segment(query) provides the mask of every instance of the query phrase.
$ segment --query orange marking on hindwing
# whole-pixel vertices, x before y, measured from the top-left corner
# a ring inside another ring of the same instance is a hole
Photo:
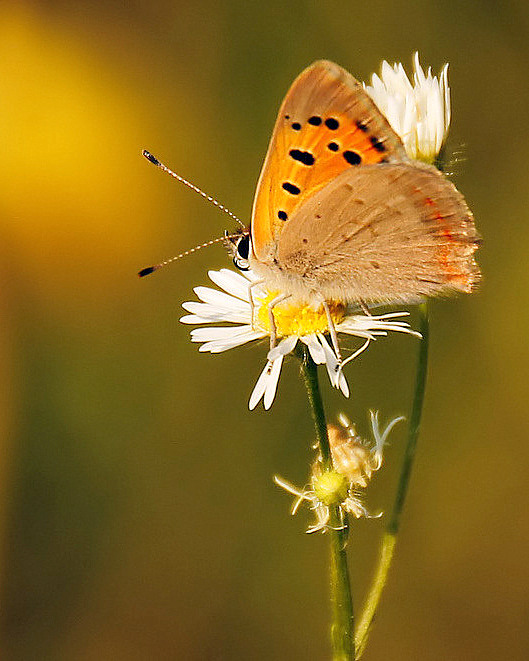
[[[433,217],[442,225],[441,234],[445,238],[445,242],[441,244],[439,251],[440,255],[440,261],[446,273],[447,278],[451,280],[465,279],[463,274],[459,271],[458,271],[450,257],[453,257],[453,247],[457,245],[457,242],[452,232],[446,226],[445,219],[439,210],[436,203],[429,197],[425,197],[426,204],[432,209]]]

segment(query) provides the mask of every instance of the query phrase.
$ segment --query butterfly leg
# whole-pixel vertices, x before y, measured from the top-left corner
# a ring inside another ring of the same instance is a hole
[[[281,302],[291,297],[291,295],[283,293],[277,296],[271,300],[268,306],[268,314],[270,329],[270,351],[276,346],[277,336],[277,328],[273,312],[274,307]]]
[[[363,299],[359,299],[359,303],[360,307],[365,315],[368,316],[372,316],[366,303]]]
[[[263,283],[263,280],[257,280],[249,283],[248,288],[248,295],[251,311],[251,325],[252,331],[255,331],[254,319],[255,307],[252,290],[255,287]]]
[[[336,357],[338,361],[338,371],[343,361],[342,360],[341,353],[339,348],[338,339],[335,326],[332,318],[330,309],[326,300],[322,298],[321,302],[323,307],[326,314],[331,340]]]
[[[338,369],[338,373],[341,373],[346,364],[350,362],[367,349],[372,339],[371,337],[367,337],[363,345],[352,354],[346,359],[340,363]]]

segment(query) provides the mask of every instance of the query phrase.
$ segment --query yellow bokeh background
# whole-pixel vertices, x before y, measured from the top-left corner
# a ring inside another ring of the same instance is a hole
[[[303,485],[312,455],[311,420],[294,359],[285,364],[275,405],[269,412],[247,410],[247,400],[264,360],[265,346],[249,346],[217,356],[199,354],[178,320],[194,286],[207,283],[207,269],[230,265],[221,247],[209,248],[144,281],[134,277],[138,269],[232,229],[226,217],[149,165],[139,154],[144,146],[246,219],[278,105],[293,78],[311,61],[323,57],[335,60],[365,81],[384,58],[410,65],[414,50],[437,71],[449,61],[453,108],[449,153],[454,155],[454,178],[474,212],[485,243],[478,254],[485,281],[476,296],[432,303],[431,360],[423,429],[393,569],[365,660],[526,659],[528,646],[529,541],[527,467],[529,458],[527,252],[529,242],[527,156],[529,9],[524,2],[346,2],[338,0],[155,2],[9,0],[0,4],[0,276],[0,436],[0,656],[4,659],[245,659],[328,659],[326,537],[303,535],[307,514],[288,517],[290,499],[270,481],[275,472]],[[342,410],[366,433],[368,408],[379,409],[383,419],[410,411],[417,344],[413,337],[397,336],[376,344],[346,369],[352,393],[347,402],[325,384],[324,395],[330,416]],[[357,611],[369,580],[385,518],[354,523],[349,548]],[[389,510],[405,441],[405,425],[393,432],[386,462],[366,496],[372,511]]]

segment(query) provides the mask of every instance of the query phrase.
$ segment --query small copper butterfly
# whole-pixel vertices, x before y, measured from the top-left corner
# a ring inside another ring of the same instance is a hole
[[[287,297],[324,307],[336,356],[341,360],[329,302],[355,304],[367,311],[368,305],[417,302],[427,297],[472,291],[481,275],[473,257],[479,242],[472,215],[463,197],[449,180],[434,167],[409,158],[401,140],[360,83],[340,66],[323,59],[306,68],[293,83],[281,105],[256,190],[250,226],[234,234],[215,239],[155,266],[140,270],[140,277],[207,245],[226,240],[234,252],[234,262],[241,269],[251,269],[259,279],[249,286],[262,283],[269,292],[277,292],[268,305],[272,348],[277,340],[273,308]],[[147,159],[215,204],[243,225],[232,213],[198,188],[169,169],[144,149]]]
[[[239,260],[246,260],[268,288],[296,298],[357,303],[378,303],[415,302],[425,297],[472,291],[479,277],[479,271],[473,257],[479,243],[473,217],[463,197],[449,180],[433,166],[410,160],[400,139],[359,82],[341,67],[329,61],[317,61],[302,72],[291,86],[280,108],[255,195],[249,237],[238,241]]]

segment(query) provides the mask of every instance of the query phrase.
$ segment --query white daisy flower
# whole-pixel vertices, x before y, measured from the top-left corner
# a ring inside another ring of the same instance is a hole
[[[383,447],[388,436],[395,425],[404,418],[399,416],[390,421],[383,432],[379,431],[378,412],[369,411],[374,445],[369,444],[357,435],[354,427],[343,414],[339,418],[342,427],[328,426],[329,440],[334,468],[330,471],[323,471],[319,457],[313,468],[310,488],[299,489],[281,477],[274,476],[275,483],[296,497],[291,510],[292,515],[296,514],[301,504],[305,501],[314,513],[316,521],[306,529],[308,534],[319,531],[325,532],[329,527],[330,507],[338,505],[341,523],[340,528],[344,527],[347,513],[357,518],[363,517],[374,518],[362,503],[362,491],[367,485],[373,472],[378,470],[382,464]]]
[[[409,157],[431,163],[439,153],[446,137],[450,122],[450,89],[448,83],[448,64],[444,65],[438,77],[433,75],[430,67],[426,74],[420,65],[418,53],[414,54],[414,65],[413,84],[409,79],[401,63],[390,65],[387,61],[383,61],[380,76],[374,73],[370,84],[364,87],[402,140]]]
[[[336,331],[363,339],[364,343],[340,364],[335,352],[325,336],[329,329],[326,314],[322,306],[318,308],[303,304],[294,304],[286,301],[275,306],[273,311],[278,341],[277,345],[268,352],[266,364],[257,381],[249,400],[249,407],[252,411],[262,399],[265,409],[269,409],[273,403],[284,357],[293,351],[299,342],[306,345],[314,362],[326,366],[331,384],[342,391],[345,396],[349,397],[349,388],[342,370],[343,366],[366,349],[370,342],[393,331],[407,333],[420,338],[420,334],[410,328],[408,323],[396,320],[410,313],[398,312],[373,316],[360,314],[350,314],[346,306],[338,303],[330,303],[331,315]],[[261,285],[254,285],[251,294],[253,302],[253,320],[249,285],[257,279],[251,272],[237,273],[229,269],[208,272],[209,277],[222,291],[208,287],[196,287],[194,291],[200,300],[183,303],[183,308],[190,313],[179,320],[183,323],[203,326],[191,331],[191,340],[200,344],[199,352],[219,353],[250,342],[270,337],[269,303],[278,293],[265,290]]]

